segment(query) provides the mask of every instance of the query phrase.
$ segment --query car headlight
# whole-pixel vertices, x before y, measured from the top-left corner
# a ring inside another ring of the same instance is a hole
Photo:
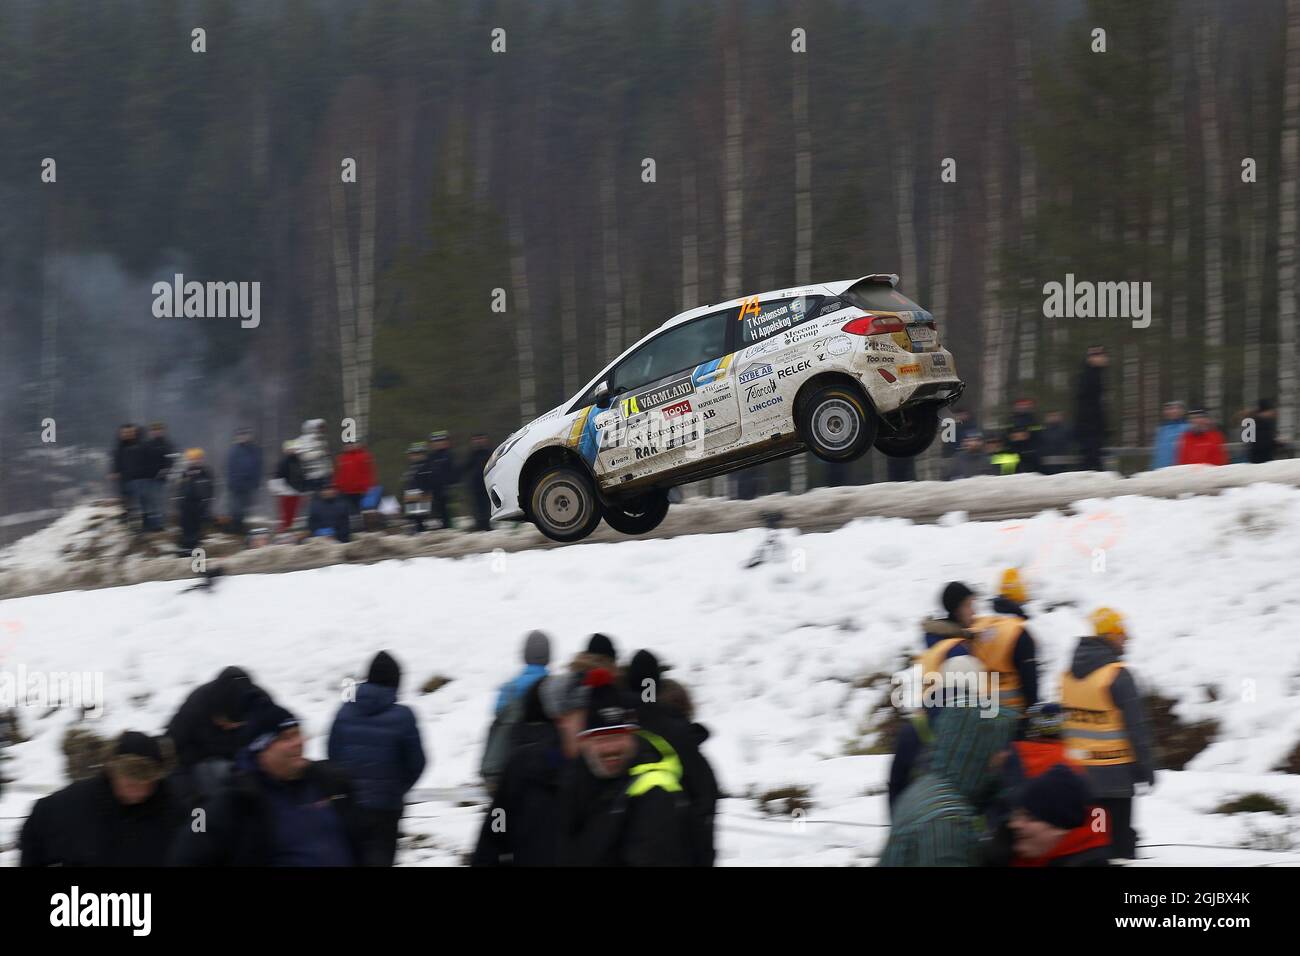
[[[484,476],[492,469],[504,455],[506,455],[522,437],[522,431],[508,438],[493,453],[488,460],[484,468]]]

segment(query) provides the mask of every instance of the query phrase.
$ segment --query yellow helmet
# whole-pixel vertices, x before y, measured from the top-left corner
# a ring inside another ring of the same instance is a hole
[[[1090,616],[1090,620],[1093,625],[1095,634],[1102,637],[1124,640],[1127,636],[1123,619],[1119,613],[1110,607],[1102,607],[1095,610]]]
[[[1027,590],[1017,569],[1013,567],[1005,570],[1002,575],[999,587],[999,594],[1019,604],[1024,604],[1028,599]]]
[[[185,460],[189,461],[200,460],[205,456],[201,448],[189,448],[184,454]]]

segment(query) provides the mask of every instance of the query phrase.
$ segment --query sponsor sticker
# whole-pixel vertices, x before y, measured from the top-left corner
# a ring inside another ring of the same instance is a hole
[[[810,369],[812,364],[810,360],[805,360],[791,366],[781,369],[778,373],[778,378],[783,378],[793,376],[803,371]]]
[[[769,379],[760,383],[748,386],[746,390],[745,401],[752,402],[773,394],[777,393],[777,385],[775,380]]]
[[[738,378],[739,384],[744,385],[763,377],[770,376],[773,371],[773,367],[769,364],[757,364],[749,366],[746,370],[742,371]]]
[[[694,393],[695,389],[691,377],[687,375],[644,390],[622,401],[621,405],[625,416],[649,410],[678,400]]]
[[[673,418],[691,412],[692,409],[690,401],[684,400],[664,407],[662,413],[665,418]]]
[[[947,368],[947,364],[946,357],[941,354],[935,354],[931,356],[931,361],[932,367],[939,368]]]
[[[782,396],[777,395],[757,403],[748,406],[749,413],[755,413],[776,405],[782,403],[784,400]]]
[[[813,347],[819,351],[823,351],[836,356],[845,354],[851,350],[853,344],[847,335],[837,335],[817,341]]]
[[[920,374],[921,368],[919,364],[910,364],[908,365],[900,365],[896,368],[900,376],[912,376]]]

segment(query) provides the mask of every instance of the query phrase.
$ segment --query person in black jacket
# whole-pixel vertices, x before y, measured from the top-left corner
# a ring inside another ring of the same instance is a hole
[[[1248,444],[1247,458],[1252,463],[1265,463],[1273,460],[1277,454],[1277,413],[1273,399],[1261,398],[1256,407],[1250,414],[1255,423],[1254,441]]]
[[[336,715],[328,743],[328,758],[351,776],[364,832],[362,866],[393,866],[405,796],[425,770],[426,758],[414,713],[407,707],[395,702],[401,677],[400,665],[385,651],[380,651],[371,662],[366,682],[355,688],[355,699],[345,702]]]
[[[588,672],[583,681],[591,689],[585,729],[579,734],[579,758],[567,768],[561,786],[560,806],[559,855],[561,865],[592,866],[685,866],[693,862],[689,803],[683,790],[681,759],[661,736],[642,731],[624,692],[615,686],[611,672],[599,669]]]
[[[549,675],[530,685],[524,696],[522,719],[513,729],[512,748],[483,821],[471,866],[555,866],[559,859],[559,805],[561,780],[569,763],[561,724],[565,716],[583,707],[574,674]]]
[[[447,431],[433,431],[430,436],[430,450],[427,457],[427,463],[432,501],[432,516],[439,520],[443,528],[449,529],[453,526],[449,498],[450,491],[459,481],[459,472],[451,452],[451,444]]]
[[[143,529],[147,531],[162,530],[164,525],[163,504],[167,478],[172,466],[175,453],[174,447],[167,437],[163,422],[154,422],[149,427],[148,436],[142,446],[142,469],[140,490],[144,520]]]
[[[180,768],[185,771],[204,761],[214,759],[232,761],[248,740],[247,722],[249,714],[269,695],[254,683],[250,675],[241,667],[231,666],[222,670],[215,679],[198,687],[188,695],[168,724],[167,734],[173,743]]]
[[[183,823],[183,811],[166,776],[171,764],[169,741],[135,732],[126,732],[118,739],[103,771],[37,801],[20,834],[21,866],[65,866],[128,867],[165,865]]]
[[[680,758],[682,769],[682,784],[690,804],[691,865],[712,866],[715,860],[714,825],[719,788],[712,767],[699,748],[708,735],[707,729],[674,713],[666,703],[667,681],[663,678],[661,665],[654,654],[647,650],[640,650],[632,658],[627,668],[625,678],[628,689],[634,697],[638,725],[645,731],[656,734],[665,739]]]
[[[1104,370],[1108,364],[1108,356],[1103,346],[1093,346],[1088,349],[1087,357],[1079,380],[1077,394],[1077,411],[1075,419],[1075,435],[1080,449],[1082,470],[1102,470],[1102,452],[1107,436],[1107,428],[1104,403]]]
[[[205,526],[209,518],[209,509],[213,494],[213,479],[204,462],[202,449],[192,448],[185,453],[185,463],[177,485],[178,516],[180,529],[179,548],[181,553],[187,556],[200,544]]]
[[[364,857],[364,825],[358,815],[349,778],[329,761],[313,762],[303,757],[303,739],[297,718],[279,705],[264,703],[251,722],[252,740],[237,756],[234,770],[218,793],[203,797],[201,802],[186,807],[187,816],[202,809],[203,828],[185,827],[171,859],[174,864],[190,866],[289,866],[320,867],[357,865]]]
[[[402,479],[401,498],[404,513],[411,526],[411,533],[421,533],[425,530],[424,524],[429,515],[434,476],[426,448],[420,443],[414,443],[407,448],[408,463]]]
[[[476,531],[490,531],[490,522],[491,506],[483,476],[486,465],[492,454],[492,448],[486,435],[479,432],[471,436],[471,449],[461,472],[464,477],[468,497],[471,503],[474,516]]]

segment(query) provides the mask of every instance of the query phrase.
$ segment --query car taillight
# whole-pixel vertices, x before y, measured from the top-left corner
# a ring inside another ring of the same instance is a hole
[[[876,316],[868,314],[852,319],[842,327],[842,331],[851,334],[864,336],[877,334],[903,331],[904,327],[902,320],[894,316]]]

